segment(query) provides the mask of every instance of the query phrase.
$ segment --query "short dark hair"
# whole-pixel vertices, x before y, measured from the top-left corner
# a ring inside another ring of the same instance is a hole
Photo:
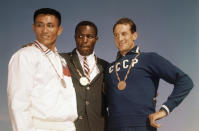
[[[60,22],[58,23],[60,27],[61,23],[61,15],[57,10],[50,8],[39,8],[41,9],[37,9],[34,13],[34,20],[33,18],[35,24],[36,17],[41,14],[42,14],[49,15],[47,14],[55,16],[58,20]]]
[[[132,33],[136,32],[136,26],[134,22],[132,22],[134,21],[129,18],[128,18],[125,17],[120,19],[114,24],[113,28],[113,32],[114,34],[115,27],[119,24],[126,24],[130,25],[131,29],[130,28],[131,32]]]
[[[82,26],[90,26],[94,28],[96,32],[95,36],[96,35],[97,37],[98,31],[97,27],[93,22],[89,21],[82,21],[78,23],[75,29],[75,34],[76,34],[79,27]]]

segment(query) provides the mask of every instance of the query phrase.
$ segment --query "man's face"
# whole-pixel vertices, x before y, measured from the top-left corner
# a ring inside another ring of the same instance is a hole
[[[93,53],[94,47],[96,42],[98,38],[96,35],[96,29],[95,31],[94,27],[87,25],[85,26],[81,26],[78,28],[76,33],[75,36],[76,45],[77,49],[82,56],[87,56]]]
[[[122,55],[124,55],[130,51],[128,50],[131,50],[134,46],[134,40],[136,40],[137,36],[137,32],[131,33],[130,26],[129,24],[120,24],[116,25],[114,32],[114,38],[116,46]]]
[[[62,30],[62,27],[58,24],[59,22],[57,18],[53,15],[52,15],[41,14],[37,16],[33,25],[32,26],[33,29],[36,35],[37,40],[44,45],[51,49],[53,45],[54,47],[55,45],[55,44],[57,37],[61,34]]]

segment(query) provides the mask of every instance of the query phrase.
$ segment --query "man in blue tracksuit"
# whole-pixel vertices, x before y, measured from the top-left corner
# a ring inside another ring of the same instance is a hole
[[[140,52],[139,47],[134,45],[134,41],[137,37],[136,26],[132,20],[128,18],[122,18],[117,21],[113,28],[114,38],[117,47],[119,51],[115,62],[112,63],[107,70],[105,78],[107,83],[106,93],[107,93],[108,108],[109,114],[108,127],[109,131],[156,131],[160,124],[157,124],[155,121],[164,117],[168,115],[174,108],[180,104],[182,100],[186,97],[192,88],[193,84],[192,80],[183,72],[177,67],[164,58],[155,53],[148,53]],[[162,79],[169,83],[173,84],[174,88],[171,94],[168,98],[166,102],[164,102],[160,110],[156,112],[155,109],[154,97],[156,97],[159,81],[161,79]]]

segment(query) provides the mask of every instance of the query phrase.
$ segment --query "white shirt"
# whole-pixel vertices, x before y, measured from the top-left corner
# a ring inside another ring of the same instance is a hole
[[[8,94],[8,103],[13,131],[48,131],[48,129],[38,129],[34,127],[33,120],[35,118],[43,121],[58,122],[68,125],[68,128],[63,131],[75,131],[75,127],[73,123],[77,117],[77,111],[76,96],[72,81],[70,76],[63,76],[62,64],[61,61],[65,61],[63,58],[60,62],[60,57],[57,52],[54,52],[46,48],[43,44],[38,43],[39,46],[42,47],[46,54],[34,45],[20,49],[13,55],[9,63],[8,72],[8,86],[7,90]],[[67,87],[65,89],[62,85],[60,79],[46,56],[47,55],[53,64],[60,76],[65,78],[64,79]],[[50,130],[53,131],[58,131],[56,130]]]
[[[91,82],[99,72],[99,70],[96,64],[97,63],[96,58],[94,54],[94,50],[93,53],[88,56],[82,56],[76,48],[76,51],[78,55],[78,57],[80,61],[80,63],[82,67],[82,68],[84,72],[84,63],[83,65],[84,57],[88,58],[87,59],[88,64],[89,66],[90,74],[89,78]]]

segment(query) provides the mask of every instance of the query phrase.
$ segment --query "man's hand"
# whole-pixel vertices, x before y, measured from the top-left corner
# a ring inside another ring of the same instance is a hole
[[[32,43],[27,43],[29,44],[22,45],[22,48],[26,47],[31,46],[34,44]]]
[[[167,116],[166,112],[162,110],[159,111],[149,115],[150,125],[153,127],[158,128],[162,125],[156,123],[156,120],[158,120],[166,116]]]

